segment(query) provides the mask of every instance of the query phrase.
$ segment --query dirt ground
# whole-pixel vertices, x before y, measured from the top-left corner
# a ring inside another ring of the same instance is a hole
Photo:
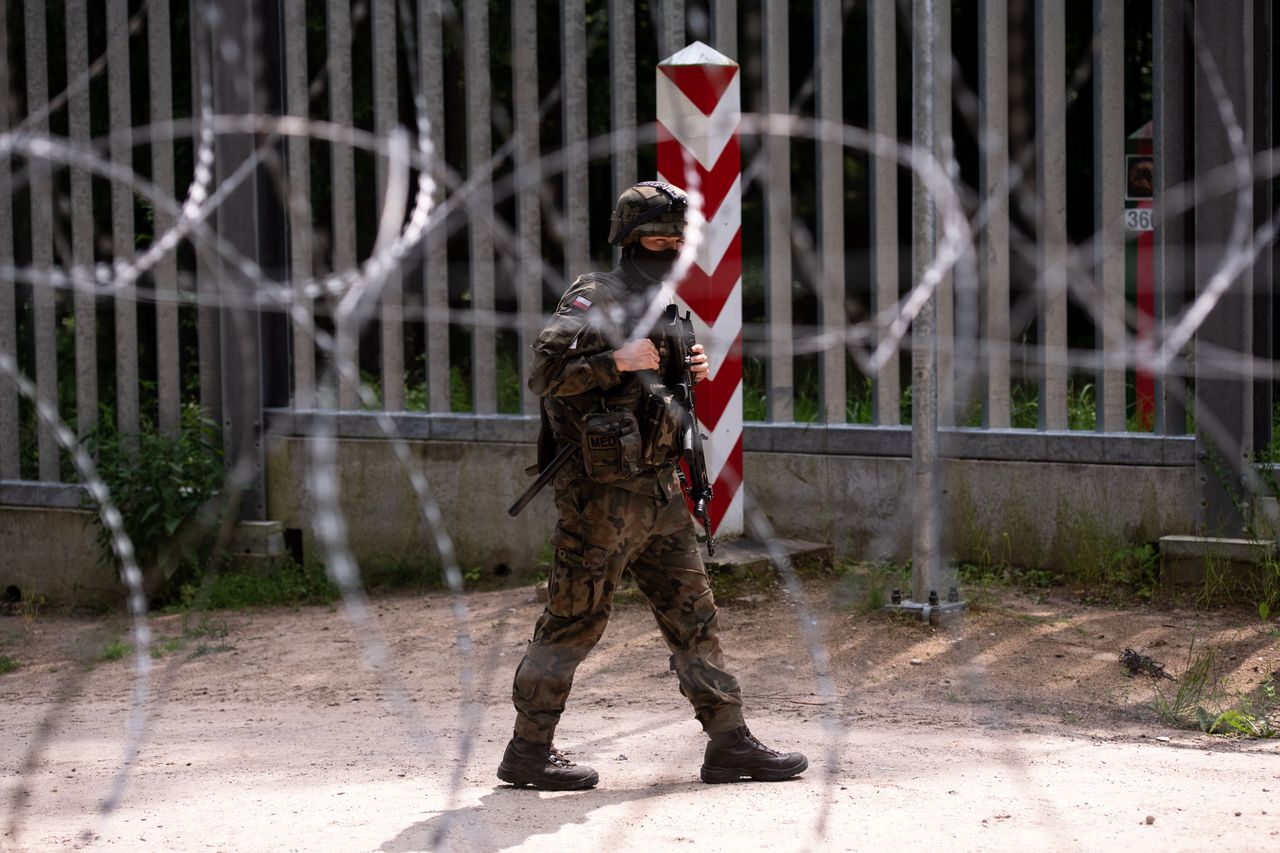
[[[1280,666],[1280,632],[1242,614],[1163,608],[1116,609],[1081,605],[1068,594],[985,593],[972,612],[945,630],[855,610],[829,579],[815,579],[794,596],[779,591],[721,598],[726,655],[744,687],[749,723],[765,742],[808,753],[811,769],[797,780],[777,784],[702,785],[697,777],[704,741],[682,698],[647,609],[624,597],[600,646],[582,667],[556,742],[601,773],[600,786],[587,792],[543,793],[506,787],[492,775],[511,727],[509,680],[541,605],[530,588],[470,593],[459,602],[440,594],[379,598],[367,608],[367,628],[356,629],[342,605],[151,618],[153,667],[137,759],[125,761],[138,680],[131,655],[105,661],[130,640],[127,619],[0,616],[0,652],[22,663],[0,679],[2,850],[265,850],[660,850],[1075,849],[1280,850],[1280,741],[1222,738],[1161,724],[1152,708],[1157,680],[1128,674],[1117,659],[1126,646],[1144,652],[1181,675],[1194,648],[1216,650],[1214,678],[1227,693],[1251,691]],[[115,790],[121,795],[107,814],[102,807]]]

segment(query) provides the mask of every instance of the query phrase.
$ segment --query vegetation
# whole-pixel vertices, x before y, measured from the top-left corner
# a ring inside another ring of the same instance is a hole
[[[521,410],[522,383],[516,353],[511,349],[499,349],[495,359],[497,412],[507,414],[518,414]],[[473,412],[473,393],[469,357],[464,364],[452,364],[449,373],[449,399],[451,412]],[[428,392],[425,368],[425,357],[420,356],[416,367],[406,375],[405,398],[405,411],[427,411]],[[371,373],[362,373],[362,380],[371,389],[380,407],[382,399],[382,382]]]
[[[341,599],[341,592],[329,577],[325,565],[316,561],[300,563],[287,558],[267,567],[231,567],[215,571],[207,565],[187,566],[176,580],[176,591],[169,600],[168,608],[191,615],[208,611],[241,610],[256,607],[294,607],[329,604]],[[404,560],[362,567],[361,580],[364,589],[373,594],[413,591],[437,591],[445,589],[446,585],[439,567],[430,561]],[[488,573],[472,567],[463,574],[466,589],[501,587],[513,583],[510,568],[500,564]]]
[[[846,602],[858,612],[865,614],[880,612],[890,601],[893,588],[910,590],[911,564],[876,563],[848,560],[841,560],[836,563],[836,599]]]
[[[823,418],[820,397],[820,375],[816,360],[810,359],[796,363],[793,409],[795,422],[818,422]],[[768,421],[767,369],[763,359],[748,356],[743,363],[743,405],[745,421]],[[1074,431],[1094,431],[1098,422],[1094,383],[1075,379],[1068,383],[1067,402],[1067,429]],[[874,384],[870,378],[850,371],[846,401],[846,424],[872,424]],[[1033,384],[1015,383],[1011,386],[1011,428],[1033,430],[1039,427],[1039,391]],[[963,427],[982,427],[983,412],[980,400],[958,411],[956,424]],[[906,384],[899,393],[899,421],[903,426],[912,423],[912,387]],[[1126,418],[1126,432],[1148,432],[1140,423],[1131,388]]]
[[[97,662],[109,662],[119,660],[124,657],[132,651],[132,646],[117,638],[111,640],[104,644],[97,658]]]
[[[7,674],[15,671],[21,667],[21,662],[15,658],[6,654],[0,654],[0,675]]]
[[[1239,516],[1243,520],[1245,538],[1255,543],[1274,538],[1277,532],[1260,530],[1258,524],[1262,517],[1258,504],[1266,498],[1280,499],[1280,482],[1277,482],[1275,461],[1280,443],[1280,404],[1273,409],[1272,439],[1269,447],[1255,451],[1253,458],[1253,472],[1259,485],[1256,494],[1250,494],[1239,486],[1240,478],[1224,460],[1212,438],[1205,438],[1206,461]],[[1203,583],[1197,599],[1202,606],[1209,606],[1221,600],[1246,600],[1252,602],[1260,619],[1265,622],[1275,613],[1280,612],[1280,558],[1273,549],[1266,550],[1252,571],[1240,572],[1212,556],[1206,557]]]
[[[983,559],[957,564],[956,577],[965,590],[967,600],[980,603],[991,598],[997,588],[1016,588],[1042,597],[1052,586],[1066,586],[1089,602],[1149,601],[1155,597],[1159,588],[1159,556],[1154,542],[1129,546],[1115,546],[1084,533],[1078,537],[1079,547],[1074,557],[1060,570],[1017,566],[1005,559],[993,559],[988,552]]]
[[[196,642],[190,653],[191,658],[213,653],[232,650],[232,646],[220,641],[227,636],[229,629],[225,622],[211,620],[207,615],[202,617],[193,625],[189,617],[184,619],[181,632],[174,636],[157,638],[151,646],[150,653],[153,659],[160,659],[183,650],[191,643]]]
[[[1160,719],[1169,725],[1198,729],[1209,734],[1263,738],[1280,737],[1280,704],[1274,679],[1269,677],[1250,694],[1224,695],[1218,664],[1218,650],[1213,647],[1197,649],[1193,645],[1188,656],[1188,664],[1182,677],[1178,679],[1170,694],[1158,687],[1153,706]]]
[[[264,606],[293,606],[331,603],[341,597],[338,589],[328,578],[322,565],[312,564],[304,566],[288,561],[269,571],[244,570],[240,571],[199,572],[179,585],[176,605],[183,610],[233,610]]]
[[[138,435],[125,435],[118,432],[110,412],[105,412],[87,445],[96,457],[98,470],[109,491],[111,501],[120,512],[125,529],[133,543],[139,564],[145,570],[155,561],[161,550],[172,542],[180,526],[190,519],[221,487],[224,476],[219,439],[215,425],[203,417],[196,406],[189,405],[183,409],[180,429],[176,436],[165,435],[147,420]],[[97,515],[93,517],[99,528],[97,537],[104,562],[116,559],[110,534]]]

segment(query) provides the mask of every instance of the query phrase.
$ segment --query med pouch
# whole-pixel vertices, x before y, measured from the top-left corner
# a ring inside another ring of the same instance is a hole
[[[642,440],[638,423],[631,411],[624,409],[617,409],[589,415],[584,422],[582,432],[582,450],[587,477],[597,483],[606,484],[634,477],[641,469]]]

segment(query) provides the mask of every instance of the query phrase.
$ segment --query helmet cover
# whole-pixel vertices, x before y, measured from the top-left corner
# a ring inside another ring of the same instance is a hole
[[[685,224],[685,212],[688,204],[687,197],[683,191],[663,181],[648,181],[633,185],[622,193],[613,212],[608,240],[611,245],[624,246],[636,241],[642,236],[684,236]]]

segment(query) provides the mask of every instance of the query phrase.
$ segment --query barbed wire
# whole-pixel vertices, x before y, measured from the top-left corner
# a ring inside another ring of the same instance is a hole
[[[55,98],[0,137],[0,158],[27,160],[0,190],[7,199],[28,187],[35,168],[74,168],[125,186],[173,219],[132,262],[90,268],[0,264],[0,279],[57,291],[158,302],[162,293],[143,279],[184,244],[196,245],[235,272],[215,294],[196,290],[188,277],[179,279],[179,305],[279,311],[328,358],[321,402],[309,434],[308,486],[315,501],[314,531],[366,660],[424,757],[438,747],[425,717],[413,707],[391,651],[373,621],[341,503],[334,387],[343,382],[356,389],[408,481],[449,590],[457,640],[463,710],[481,701],[462,572],[435,492],[373,387],[361,379],[355,345],[359,331],[373,324],[388,277],[413,266],[430,232],[446,237],[467,226],[464,214],[483,185],[498,205],[571,167],[566,150],[545,153],[528,172],[493,178],[514,156],[514,138],[465,179],[451,173],[431,144],[431,123],[418,79],[411,81],[417,127],[385,136],[321,120],[288,116],[215,114],[209,73],[202,74],[199,117],[121,129],[83,145],[28,129],[57,112],[106,68],[105,55]],[[288,137],[351,147],[386,161],[387,175],[372,252],[357,267],[300,279],[278,280],[208,224],[236,190],[265,168],[297,205],[273,146]],[[797,116],[742,114],[740,135],[831,143],[900,165],[924,185],[939,215],[937,250],[899,302],[836,331],[797,323],[787,332],[796,355],[843,347],[863,374],[870,377],[909,348],[904,343],[919,312],[948,275],[957,274],[956,299],[977,305],[977,277],[970,264],[991,207],[1014,200],[1033,212],[1034,192],[1023,182],[1028,154],[1006,174],[1001,199],[977,198],[960,184],[951,145],[941,157],[852,125]],[[1206,75],[1234,157],[1231,163],[1174,189],[1161,202],[1155,226],[1221,195],[1235,194],[1231,236],[1215,269],[1191,302],[1152,341],[1138,337],[1133,310],[1126,316],[1124,346],[1102,353],[1075,347],[1048,354],[1049,363],[1079,371],[1105,366],[1147,370],[1160,375],[1251,380],[1276,377],[1280,370],[1270,359],[1197,342],[1193,374],[1182,362],[1195,335],[1231,288],[1276,238],[1277,216],[1254,217],[1252,188],[1280,173],[1274,151],[1250,152],[1213,58],[1196,31],[1196,60]],[[20,367],[15,354],[0,353],[0,369],[69,456],[110,538],[126,588],[134,643],[135,680],[120,766],[102,803],[101,821],[121,805],[145,735],[151,691],[150,630],[140,568],[122,518],[87,449]],[[776,529],[745,484],[747,531],[765,544],[786,588],[799,605],[795,617],[813,666],[816,694],[824,706],[823,785],[837,784],[843,696],[832,681],[830,654]],[[196,139],[194,177],[181,198],[169,196],[131,166],[104,155],[125,132],[134,144]],[[1105,319],[1092,293],[1098,235],[1072,246],[1060,268],[1040,270],[1030,290],[1039,293],[1056,280],[1099,327]],[[694,261],[706,224],[696,170],[686,156],[685,175],[693,212],[687,241],[675,267],[654,294],[634,337],[644,337]],[[432,318],[461,327],[537,331],[547,317],[424,305],[401,310],[409,322]],[[451,815],[463,797],[463,770],[475,747],[475,721],[459,741],[456,768],[447,783],[445,819],[436,826],[436,844],[447,847]],[[1209,410],[1196,410],[1197,428],[1210,435],[1236,473],[1257,489],[1256,474],[1240,457],[1240,443]],[[20,838],[29,778],[39,764],[52,730],[29,745],[10,804],[9,837]],[[214,176],[215,147],[219,136],[259,134],[256,152],[227,176]],[[941,351],[958,355],[975,377],[991,345],[973,331],[936,342]],[[306,301],[333,298],[333,320],[358,334],[344,339],[318,325]],[[232,459],[227,484],[231,511],[253,476],[242,459]],[[623,153],[621,132],[596,135],[585,143],[589,159]],[[811,841],[817,846],[829,838],[831,801],[824,797],[814,811]],[[769,326],[746,324],[746,353],[767,355]],[[562,284],[554,264],[539,256],[537,274],[546,292],[558,295]],[[513,256],[518,252],[515,233],[496,216],[496,246]],[[803,239],[798,265],[815,271],[823,268],[812,239]],[[763,154],[743,169],[744,190],[765,180]],[[1010,248],[1032,259],[1038,244],[1033,234],[1018,234]],[[653,125],[626,131],[639,147],[653,144],[657,135]],[[990,692],[979,666],[967,673],[973,695]],[[1001,760],[1016,770],[1024,765],[1016,747],[1007,748]],[[328,61],[309,85],[312,96],[323,91]],[[1078,88],[1088,80],[1088,68],[1077,68],[1071,83]],[[129,20],[129,32],[139,33],[145,6]],[[1060,820],[1047,805],[1039,818],[1047,826]],[[1044,365],[1047,353],[1037,345],[1028,360]],[[440,174],[445,175],[446,200],[436,204]],[[413,33],[400,33],[413,50]],[[358,2],[356,18],[368,11]]]

